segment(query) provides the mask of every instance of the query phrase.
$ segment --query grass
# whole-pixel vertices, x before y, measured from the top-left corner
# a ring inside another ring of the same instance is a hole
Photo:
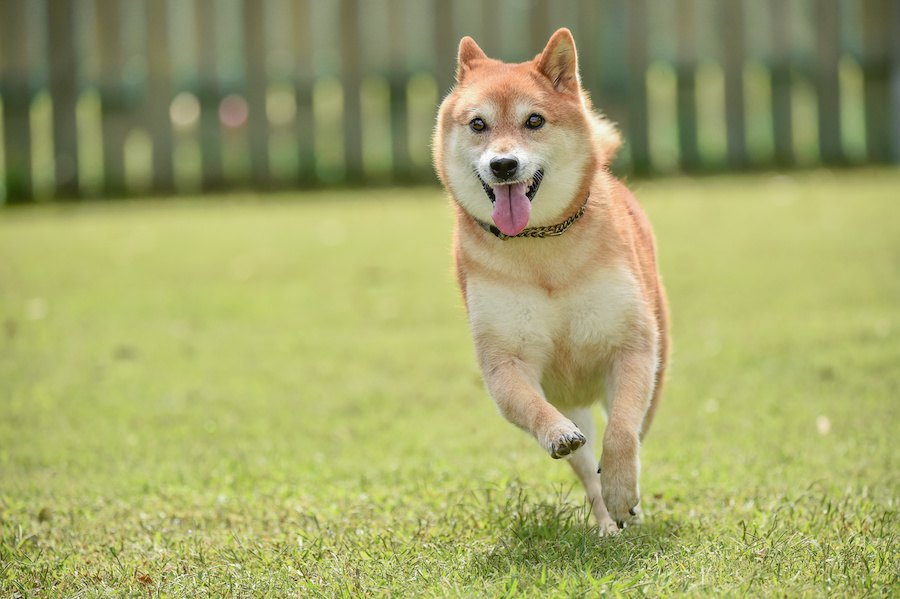
[[[463,310],[449,270],[450,210],[437,190],[365,191],[33,208],[0,212],[0,595],[7,596],[317,596],[580,596],[593,594],[848,596],[899,594],[900,398],[900,171],[863,171],[645,182],[635,185],[656,227],[674,319],[674,365],[664,401],[643,451],[642,493],[648,522],[611,539],[597,538],[571,472],[498,416],[476,371]]]

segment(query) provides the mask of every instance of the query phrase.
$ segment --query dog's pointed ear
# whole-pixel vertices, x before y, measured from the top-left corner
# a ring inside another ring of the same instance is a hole
[[[488,59],[484,52],[471,37],[466,36],[461,39],[459,46],[456,79],[457,83],[462,83],[468,71],[472,69],[475,61]]]
[[[560,28],[553,34],[541,54],[536,57],[537,70],[549,79],[557,91],[577,93],[580,88],[578,72],[577,56],[573,36],[567,28]]]

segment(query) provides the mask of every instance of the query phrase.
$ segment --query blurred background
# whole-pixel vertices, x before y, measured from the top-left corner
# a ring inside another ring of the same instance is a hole
[[[451,86],[458,38],[471,34],[489,55],[513,62],[530,59],[558,26],[572,28],[578,46],[583,80],[598,107],[622,127],[627,143],[614,168],[620,174],[640,175],[900,162],[900,3],[892,0],[262,0],[3,0],[0,4],[0,94],[3,144],[0,148],[0,201],[7,203],[87,197],[206,192],[210,191],[433,182],[429,145],[436,106]]]
[[[898,596],[900,442],[900,0],[0,0],[0,596],[602,596]],[[484,389],[449,255],[454,212],[436,183],[429,144],[438,103],[452,85],[459,38],[471,34],[489,55],[509,61],[530,60],[561,25],[574,30],[584,83],[597,106],[621,127],[627,142],[613,167],[637,193],[659,240],[659,262],[672,308],[673,370],[643,455],[642,488],[647,524],[611,544],[586,533],[583,495],[572,473],[498,416]]]

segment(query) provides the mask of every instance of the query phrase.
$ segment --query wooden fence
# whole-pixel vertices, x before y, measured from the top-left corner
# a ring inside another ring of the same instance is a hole
[[[0,94],[3,140],[0,159],[0,199],[7,202],[148,193],[170,194],[237,187],[259,189],[336,184],[374,184],[432,180],[429,141],[436,104],[451,85],[458,39],[472,34],[490,56],[524,61],[540,50],[557,26],[572,28],[578,45],[583,79],[596,104],[622,127],[628,142],[615,168],[623,172],[642,173],[900,162],[900,0],[0,0]]]

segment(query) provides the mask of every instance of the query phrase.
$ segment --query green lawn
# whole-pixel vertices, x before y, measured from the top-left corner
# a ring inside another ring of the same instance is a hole
[[[601,593],[822,596],[897,595],[900,589],[900,171],[870,170],[638,182],[636,188],[655,225],[675,327],[671,380],[643,452],[642,493],[647,522],[614,538],[597,538],[569,467],[548,457],[535,442],[502,420],[482,387],[450,265],[451,211],[438,190],[388,190],[38,207],[0,211],[0,596],[114,595],[213,596],[229,595],[578,596]]]

